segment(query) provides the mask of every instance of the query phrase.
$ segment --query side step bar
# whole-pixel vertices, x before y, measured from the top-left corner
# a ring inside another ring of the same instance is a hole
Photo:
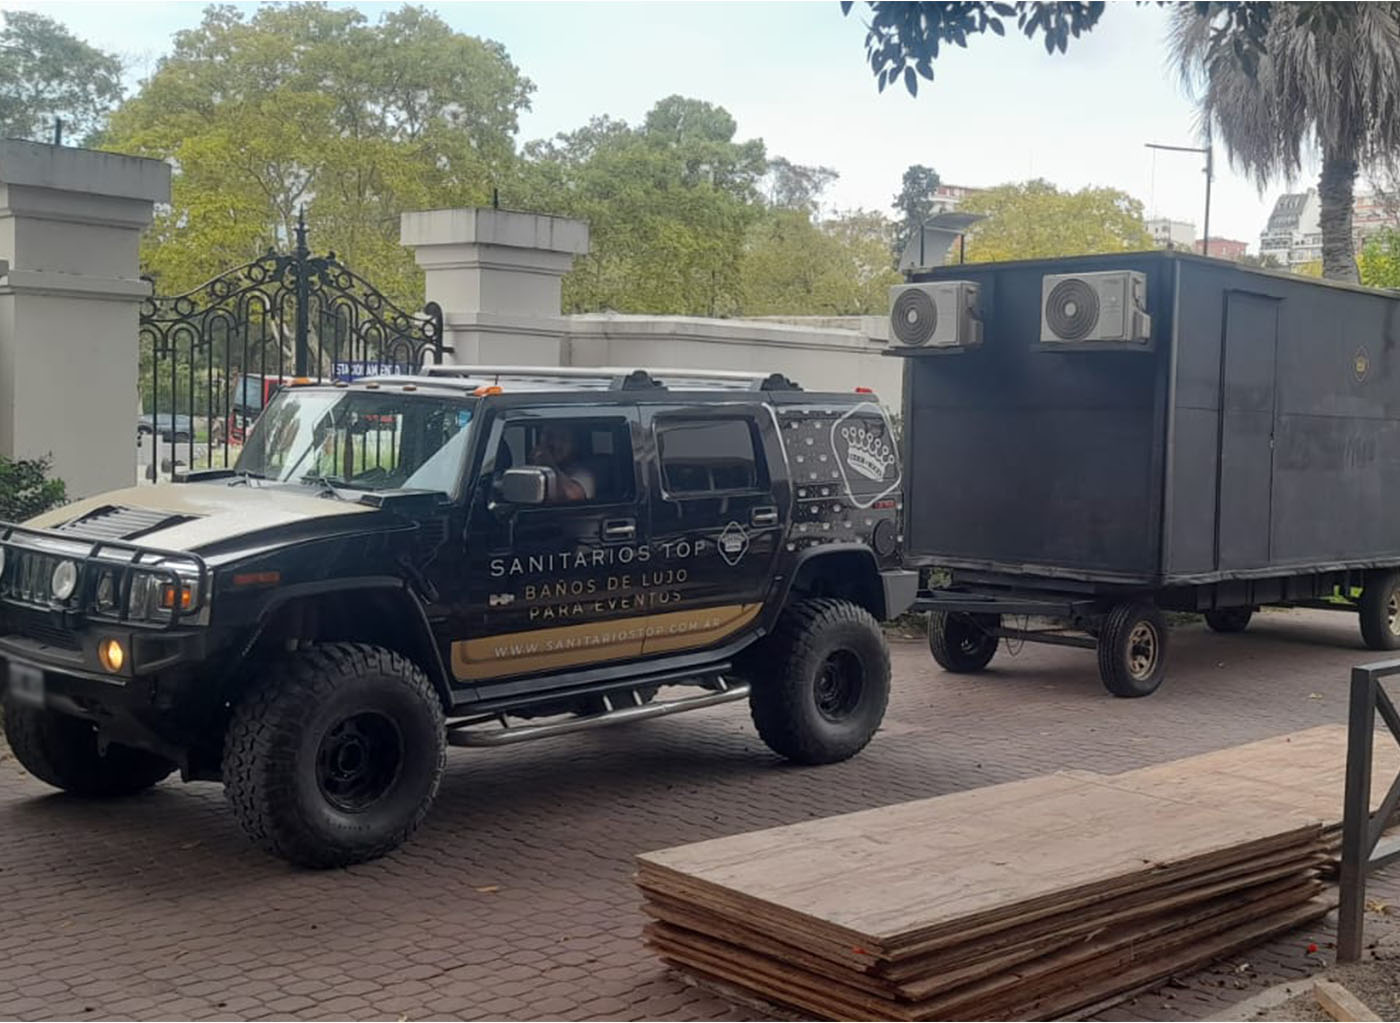
[[[448,724],[447,740],[452,746],[473,747],[498,747],[612,725],[666,716],[744,699],[749,695],[750,685],[744,684],[730,687],[721,681],[722,690],[668,701],[620,707],[603,713],[557,722],[534,725],[509,725],[504,714],[493,717],[501,726],[489,730],[470,727],[489,719],[473,718]]]

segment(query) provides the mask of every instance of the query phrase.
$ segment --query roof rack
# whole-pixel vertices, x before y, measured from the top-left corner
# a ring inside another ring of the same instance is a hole
[[[466,378],[498,384],[514,382],[542,383],[555,381],[582,389],[613,390],[652,390],[656,389],[766,391],[801,391],[800,385],[781,374],[771,373],[712,370],[659,368],[655,369],[600,367],[485,366],[460,365],[432,365],[422,369],[425,376]]]

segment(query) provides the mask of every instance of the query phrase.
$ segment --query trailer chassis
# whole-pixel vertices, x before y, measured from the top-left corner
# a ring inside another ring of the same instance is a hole
[[[1393,568],[1343,569],[1259,578],[1227,579],[1156,587],[1022,576],[992,572],[955,572],[944,587],[920,589],[912,610],[929,614],[929,649],[943,669],[964,674],[981,671],[991,661],[1002,642],[1029,642],[1096,650],[1101,682],[1111,694],[1124,697],[1143,697],[1158,689],[1165,676],[1169,629],[1164,612],[1202,613],[1213,630],[1227,633],[1244,631],[1255,611],[1264,606],[1320,608],[1358,613],[1366,645],[1377,650],[1400,649],[1400,569]]]

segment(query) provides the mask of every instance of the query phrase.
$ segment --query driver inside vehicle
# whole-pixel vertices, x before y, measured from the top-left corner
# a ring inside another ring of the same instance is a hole
[[[530,459],[531,464],[552,469],[556,477],[548,498],[552,502],[572,502],[593,500],[596,494],[596,480],[592,472],[582,463],[578,453],[577,439],[572,429],[552,424],[544,427]]]

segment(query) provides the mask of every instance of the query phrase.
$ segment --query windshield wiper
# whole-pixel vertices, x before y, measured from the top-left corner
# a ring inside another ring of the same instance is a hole
[[[307,474],[302,476],[298,481],[303,484],[313,484],[322,488],[322,494],[328,494],[343,499],[336,488],[349,486],[345,482],[326,475]]]

